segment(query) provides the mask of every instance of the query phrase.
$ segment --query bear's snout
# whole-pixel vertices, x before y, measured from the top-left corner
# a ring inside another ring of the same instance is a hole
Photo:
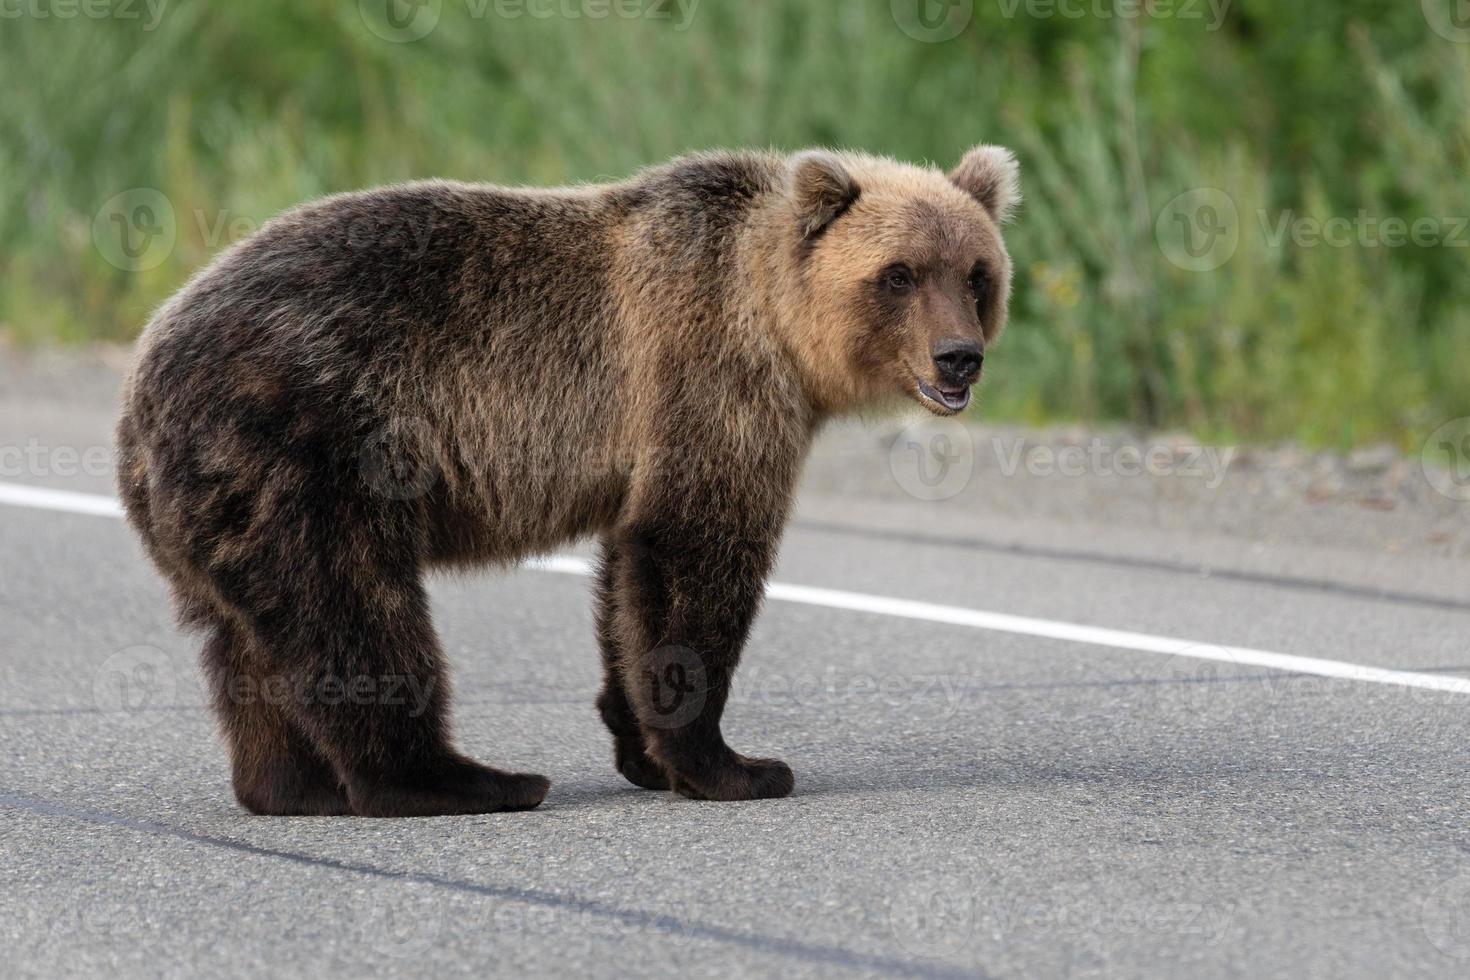
[[[973,340],[952,338],[935,342],[931,352],[941,385],[970,386],[980,377],[984,358],[983,346]]]

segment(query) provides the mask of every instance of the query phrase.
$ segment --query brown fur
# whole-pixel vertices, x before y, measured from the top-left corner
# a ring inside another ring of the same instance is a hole
[[[204,651],[242,805],[257,813],[401,815],[478,812],[535,807],[548,789],[544,778],[496,771],[460,756],[450,743],[446,675],[421,578],[428,569],[513,562],[589,534],[603,539],[597,630],[607,678],[598,705],[614,737],[616,766],[635,784],[713,800],[784,796],[794,783],[785,764],[737,755],[718,729],[732,674],[762,595],[807,446],[825,418],[905,394],[941,415],[951,413],[925,386],[967,391],[1005,318],[1010,269],[997,226],[1015,199],[1014,162],[1002,151],[980,147],[951,176],[856,154],[716,154],[681,159],[617,184],[545,192],[434,182],[330,198],[288,213],[222,256],[160,311],[142,338],[119,429],[122,492],[130,518],[174,590],[183,622],[211,631]],[[386,694],[395,681],[418,693],[412,705]]]

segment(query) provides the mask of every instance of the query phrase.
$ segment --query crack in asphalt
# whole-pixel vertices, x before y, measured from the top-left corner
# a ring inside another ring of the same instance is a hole
[[[367,865],[255,845],[195,832],[154,821],[88,810],[0,791],[0,804],[44,816],[65,818],[103,826],[111,826],[267,859],[403,883],[420,884],[456,892],[595,917],[685,940],[700,940],[736,946],[762,953],[813,963],[925,980],[988,980],[985,974],[953,967],[861,953],[841,947],[740,931],[714,924],[541,890],[482,884],[423,873],[391,870]]]
[[[1254,584],[1354,598],[1413,605],[1470,613],[1470,601],[1354,585],[1328,579],[1295,577],[1217,568],[1185,562],[1101,554],[1096,552],[1007,543],[975,537],[939,535],[864,527],[835,522],[798,519],[789,523],[792,529],[873,540],[1003,554],[1016,557],[1044,559],[1187,575],[1198,578]]]

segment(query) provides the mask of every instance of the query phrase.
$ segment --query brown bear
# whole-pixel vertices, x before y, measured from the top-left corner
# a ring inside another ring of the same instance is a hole
[[[601,537],[597,624],[606,677],[597,705],[614,738],[616,768],[635,785],[716,801],[782,797],[794,787],[785,763],[737,754],[721,737],[720,720],[741,649],[760,603],[806,450],[825,419],[902,395],[943,416],[965,409],[985,351],[1005,323],[1011,270],[999,227],[1018,200],[1017,165],[1007,150],[980,146],[949,174],[849,152],[717,153],[688,156],[612,184],[541,191],[435,181],[331,197],[286,213],[222,255],[160,310],[141,338],[119,428],[121,492],[131,521],[174,591],[182,624],[208,630],[202,657],[230,751],[236,797],[252,813],[417,816],[531,809],[547,794],[546,778],[491,769],[456,752],[449,731],[449,689],[423,583],[427,570],[514,562],[591,534]]]

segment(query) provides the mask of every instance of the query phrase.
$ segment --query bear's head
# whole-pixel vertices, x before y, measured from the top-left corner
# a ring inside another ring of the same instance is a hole
[[[965,409],[980,375],[986,348],[1001,332],[1007,317],[1011,268],[1000,230],[1019,200],[1018,166],[1012,153],[1000,147],[978,146],[950,173],[854,154],[810,150],[791,159],[786,233],[795,257],[787,283],[786,324],[817,401],[826,411],[850,411],[892,395],[909,396],[937,415],[948,416]]]

